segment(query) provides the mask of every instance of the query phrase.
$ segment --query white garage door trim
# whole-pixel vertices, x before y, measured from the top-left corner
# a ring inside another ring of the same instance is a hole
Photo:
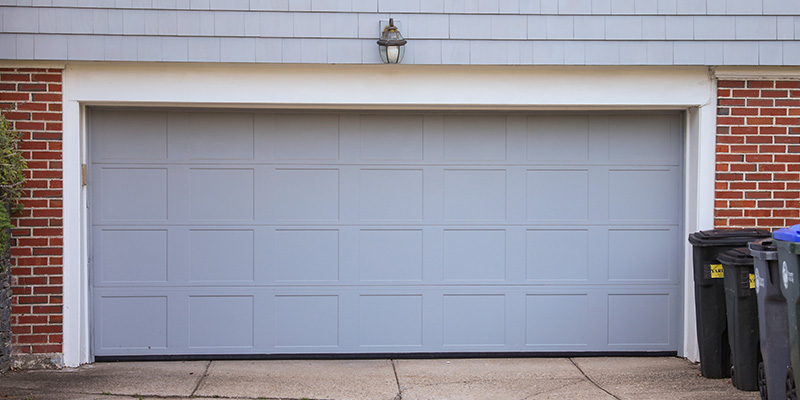
[[[685,168],[686,218],[685,233],[713,226],[713,185],[715,129],[714,84],[705,68],[610,68],[428,67],[386,69],[381,66],[310,66],[299,68],[294,66],[115,65],[99,64],[69,64],[65,78],[64,144],[65,268],[65,363],[71,366],[90,361],[87,266],[86,261],[87,242],[85,192],[80,185],[80,166],[85,160],[84,106],[110,103],[135,105],[234,106],[268,107],[389,108],[394,101],[417,108],[421,105],[454,109],[620,109],[688,109]],[[684,327],[683,356],[696,359],[696,347],[692,292],[688,286],[684,288]],[[684,281],[691,282],[690,268],[684,272]],[[690,265],[689,250],[684,253],[685,265]]]

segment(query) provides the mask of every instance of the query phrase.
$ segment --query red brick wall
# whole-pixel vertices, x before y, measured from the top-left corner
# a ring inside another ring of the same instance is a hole
[[[800,80],[743,80],[720,80],[718,84],[718,101],[715,214],[715,226],[721,228],[756,227],[774,229],[800,223]]]
[[[47,353],[62,353],[62,256],[63,252],[62,203],[62,69],[14,68],[0,68],[0,108],[23,138],[21,148],[28,163],[26,193],[22,201],[25,207],[15,220],[17,228],[13,230],[12,265],[13,284],[12,313],[12,354]]]

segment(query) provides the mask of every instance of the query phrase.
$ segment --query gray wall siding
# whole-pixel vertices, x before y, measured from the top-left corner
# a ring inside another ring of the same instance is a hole
[[[800,0],[707,0],[470,0],[131,0],[0,0],[0,59],[308,63],[379,63],[375,41],[379,35],[379,21],[393,17],[408,40],[406,64],[656,65],[800,65]]]

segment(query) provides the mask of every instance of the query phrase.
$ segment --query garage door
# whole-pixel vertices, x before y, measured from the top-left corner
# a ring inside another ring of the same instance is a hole
[[[580,114],[414,113],[401,114],[124,110],[92,109],[89,117],[90,159],[92,342],[95,356],[144,355],[469,352],[566,352],[677,351],[681,329],[682,213],[682,115],[677,113]]]

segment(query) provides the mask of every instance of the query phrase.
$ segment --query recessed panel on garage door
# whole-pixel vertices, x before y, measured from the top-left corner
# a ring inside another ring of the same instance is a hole
[[[676,351],[680,345],[682,178],[682,116],[677,113],[513,113],[405,112],[389,116],[376,112],[92,109],[89,120],[93,351],[96,356],[147,355],[451,352],[557,352]]]

